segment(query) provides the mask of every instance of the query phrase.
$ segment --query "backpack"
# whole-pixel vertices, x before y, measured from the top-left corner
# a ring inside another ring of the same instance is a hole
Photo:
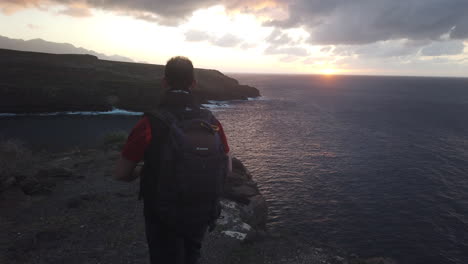
[[[165,127],[167,133],[157,146],[157,160],[152,161],[159,164],[153,167],[152,173],[145,173],[144,177],[153,177],[151,186],[145,186],[150,195],[146,195],[145,204],[147,199],[151,199],[152,207],[162,221],[169,225],[187,228],[212,224],[220,215],[219,198],[223,191],[224,183],[227,172],[227,165],[228,157],[224,150],[219,128],[214,123],[215,119],[209,110],[201,108],[193,109],[177,111],[170,111],[166,109],[161,109],[147,114],[152,124],[157,122],[159,127]],[[155,136],[158,137],[158,131],[155,131]]]

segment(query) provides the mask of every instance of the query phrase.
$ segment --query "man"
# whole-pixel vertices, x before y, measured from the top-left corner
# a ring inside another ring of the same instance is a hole
[[[163,87],[168,89],[156,111],[148,113],[136,124],[127,140],[115,169],[115,178],[124,181],[132,181],[141,175],[140,194],[144,201],[144,212],[147,238],[151,263],[182,263],[186,264],[197,263],[200,256],[201,243],[208,226],[214,222],[219,215],[219,196],[223,178],[230,168],[229,149],[223,129],[219,121],[207,110],[195,103],[191,90],[196,86],[192,62],[186,57],[173,57],[166,63]],[[144,167],[136,166],[140,161],[144,161]]]

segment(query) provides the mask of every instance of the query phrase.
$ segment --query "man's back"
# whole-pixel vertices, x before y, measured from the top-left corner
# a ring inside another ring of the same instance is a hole
[[[207,110],[195,103],[191,90],[196,85],[192,64],[187,58],[175,57],[168,61],[165,71],[164,86],[169,88],[156,111],[148,113],[137,123],[127,140],[116,168],[116,178],[123,180],[133,180],[141,175],[141,185],[140,194],[143,199],[147,238],[150,254],[151,263],[196,263],[200,256],[201,242],[209,224],[214,221],[219,214],[217,203],[229,165],[227,156],[229,149],[223,129],[219,121]],[[144,161],[143,172],[139,171],[136,166],[140,161]]]

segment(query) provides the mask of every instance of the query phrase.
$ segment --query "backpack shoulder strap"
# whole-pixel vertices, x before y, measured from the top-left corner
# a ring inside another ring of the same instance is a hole
[[[163,124],[168,128],[170,128],[173,123],[177,121],[177,119],[173,114],[166,110],[161,109],[157,109],[149,112],[145,112],[145,116],[147,116],[151,118],[161,122]]]

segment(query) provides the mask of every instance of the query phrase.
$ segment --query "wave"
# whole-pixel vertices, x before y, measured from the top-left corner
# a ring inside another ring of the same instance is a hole
[[[116,108],[112,108],[112,110],[108,111],[71,111],[53,112],[31,113],[19,113],[21,114],[13,113],[0,113],[0,117],[30,116],[55,116],[78,115],[96,116],[101,115],[113,115],[134,116],[138,116],[143,115],[143,112],[128,111],[123,109]],[[246,102],[243,100],[221,101],[209,100],[207,104],[202,104],[202,106],[212,111],[219,111],[226,108],[230,108],[231,106],[228,102]],[[268,100],[264,97],[260,96],[258,97],[248,98],[248,101],[253,101]]]
[[[202,104],[203,107],[208,109],[212,111],[218,111],[225,108],[229,108],[230,106],[228,103],[228,101],[219,101],[209,100],[207,104]]]
[[[72,115],[88,115],[92,116],[101,115],[116,115],[135,116],[139,116],[144,114],[140,112],[129,111],[117,108],[113,108],[112,110],[108,111],[72,111],[58,112],[36,113],[24,113],[20,114],[10,113],[0,113],[0,117],[4,117],[25,116],[51,116]]]
[[[262,101],[267,100],[269,99],[264,96],[259,96],[257,97],[248,97],[247,100],[250,101]]]

